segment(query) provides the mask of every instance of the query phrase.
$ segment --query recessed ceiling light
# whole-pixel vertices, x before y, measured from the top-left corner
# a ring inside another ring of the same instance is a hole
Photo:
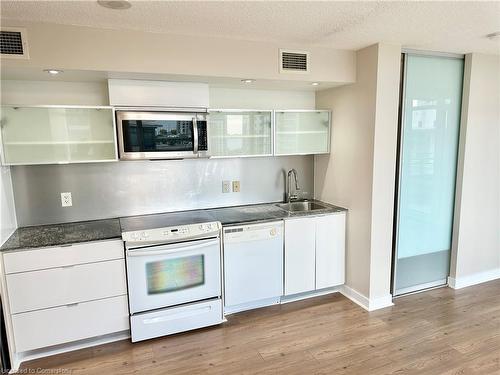
[[[132,6],[130,2],[126,0],[98,0],[97,3],[102,6],[106,8],[117,10],[121,10],[128,9]]]
[[[496,31],[498,32],[494,32],[486,35],[487,38],[490,39],[495,39],[500,37],[500,31]]]
[[[319,86],[319,82],[312,82],[311,85],[314,86]]]
[[[253,83],[255,80],[251,79],[244,79],[240,81],[247,84]]]
[[[63,71],[62,70],[50,69],[46,69],[43,71],[51,75],[57,75],[61,73],[63,73]]]

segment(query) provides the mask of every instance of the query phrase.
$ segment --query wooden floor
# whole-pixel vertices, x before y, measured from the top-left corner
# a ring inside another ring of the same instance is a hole
[[[23,369],[69,369],[71,374],[298,374],[357,374],[362,375],[391,374],[500,374],[500,280],[456,291],[447,287],[396,299],[395,306],[369,313],[339,294],[232,315],[227,323],[220,326],[134,344],[124,341],[42,359],[24,364]]]

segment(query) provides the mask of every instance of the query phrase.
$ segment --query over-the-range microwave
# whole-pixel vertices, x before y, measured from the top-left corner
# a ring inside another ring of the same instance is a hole
[[[116,115],[118,135],[119,157],[123,160],[200,158],[209,156],[208,144],[207,109],[179,108],[172,109],[140,108],[116,108]]]

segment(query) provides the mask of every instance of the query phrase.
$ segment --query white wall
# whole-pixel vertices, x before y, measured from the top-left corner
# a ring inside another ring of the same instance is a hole
[[[316,96],[316,104],[318,108],[332,108],[332,154],[315,157],[315,196],[322,200],[348,208],[347,237],[346,282],[348,287],[359,293],[374,303],[381,298],[390,301],[390,287],[392,243],[392,228],[397,136],[397,115],[399,96],[400,46],[379,44],[357,51],[357,82],[351,85],[318,92]]]
[[[452,286],[459,287],[493,278],[500,277],[500,57],[477,54],[468,54],[466,58],[464,77],[464,88],[457,186],[455,219],[451,269],[450,274]]]
[[[2,104],[42,105],[109,105],[107,82],[75,82],[53,81],[2,80],[1,91],[1,100]]]
[[[210,96],[210,108],[254,109],[315,109],[315,93],[311,91],[271,90],[241,89],[223,88],[210,88],[209,94]]]
[[[107,82],[80,82],[44,81],[3,80],[1,87],[1,104],[38,105],[109,105]],[[209,94],[210,108],[252,109],[315,109],[315,93],[311,91],[289,90],[271,90],[241,89],[214,87],[210,87]]]
[[[15,211],[14,198],[11,178],[10,169],[9,167],[4,167],[0,166],[0,246],[4,243],[17,227]]]
[[[399,94],[401,58],[401,46],[380,44],[378,49],[377,84],[375,127],[373,157],[372,204],[371,234],[370,299],[374,300],[386,298],[390,294],[391,280],[392,245],[396,163]]]
[[[50,68],[79,71],[125,72],[142,73],[171,74],[218,77],[231,77],[273,80],[304,81],[316,81],[346,83],[355,81],[355,53],[351,51],[307,46],[235,40],[227,38],[199,37],[135,31],[129,30],[115,30],[76,26],[7,20],[2,22],[2,26],[14,26],[27,28],[30,60],[2,59],[3,68],[25,69],[30,68],[39,70]],[[310,51],[310,72],[306,74],[279,74],[279,48],[290,48]]]
[[[370,245],[373,156],[376,92],[377,55],[377,46],[372,46],[357,52],[357,83],[316,93],[316,104],[318,108],[327,108],[332,110],[332,134],[330,155],[315,156],[315,197],[327,202],[348,208],[347,225],[346,284],[365,296],[369,296],[370,264]]]

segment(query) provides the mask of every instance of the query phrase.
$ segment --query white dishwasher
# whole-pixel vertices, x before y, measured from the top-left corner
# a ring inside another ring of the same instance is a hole
[[[279,303],[283,292],[283,258],[284,254],[283,231],[284,226],[282,221],[228,227],[223,229],[224,273],[224,312],[228,314]]]

